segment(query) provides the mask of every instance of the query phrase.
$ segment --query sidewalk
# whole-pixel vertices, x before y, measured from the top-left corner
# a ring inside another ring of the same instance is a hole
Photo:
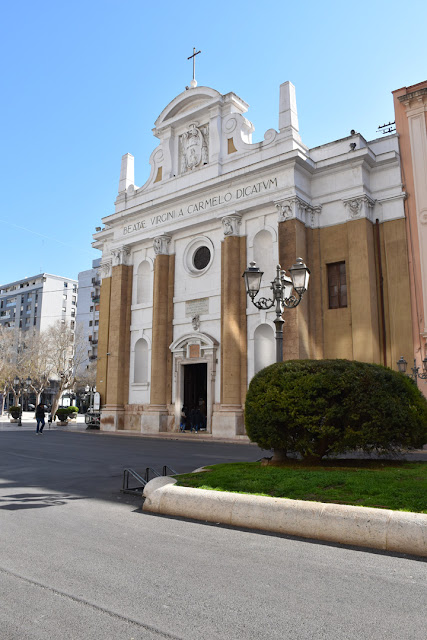
[[[0,416],[0,431],[29,431],[36,430],[36,421],[34,411],[30,412],[24,412],[22,414],[22,426],[20,426],[15,422],[10,422],[10,418],[7,412]],[[85,416],[81,414],[78,414],[76,422],[71,422],[65,427],[58,426],[58,423],[51,423],[50,428],[46,415],[45,431],[52,430],[81,431],[86,431]]]

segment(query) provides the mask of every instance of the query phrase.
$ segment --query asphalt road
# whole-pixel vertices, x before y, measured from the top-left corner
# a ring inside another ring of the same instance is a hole
[[[181,473],[206,464],[230,460],[254,460],[261,455],[255,446],[206,442],[170,441],[99,434],[48,432],[39,437],[29,431],[0,431],[0,640],[94,640],[179,638],[183,640],[250,639],[367,639],[426,640],[425,607],[427,600],[427,563],[420,559],[224,527],[142,513],[139,500],[119,493],[123,467],[130,466],[138,470],[168,464]]]

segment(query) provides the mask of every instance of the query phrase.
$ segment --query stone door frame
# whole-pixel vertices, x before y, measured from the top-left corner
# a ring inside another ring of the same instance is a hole
[[[206,401],[207,423],[206,428],[208,433],[212,433],[212,419],[213,405],[215,401],[215,384],[218,342],[213,338],[207,334],[196,332],[195,333],[187,334],[174,341],[170,346],[171,351],[173,355],[173,375],[172,402],[174,406],[174,416],[175,430],[179,430],[181,410],[183,405],[184,395],[184,367],[187,365],[203,363],[207,365],[207,397]],[[197,352],[197,357],[193,354]]]

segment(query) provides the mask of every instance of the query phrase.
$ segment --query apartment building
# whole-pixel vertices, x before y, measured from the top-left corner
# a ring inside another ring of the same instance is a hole
[[[78,292],[78,281],[69,278],[44,273],[25,278],[11,283],[0,285],[0,325],[26,330],[33,328],[37,331],[43,331],[60,319],[63,323],[70,323],[71,328],[74,328],[76,319]]]
[[[88,366],[90,362],[96,361],[98,353],[98,336],[99,314],[100,287],[101,281],[99,275],[100,258],[92,261],[92,268],[78,274],[78,286],[79,296],[78,300],[76,322],[79,332],[87,343],[87,360],[84,365]]]

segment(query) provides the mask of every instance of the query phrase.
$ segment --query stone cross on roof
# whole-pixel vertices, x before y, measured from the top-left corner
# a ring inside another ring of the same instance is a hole
[[[191,84],[191,87],[194,88],[197,86],[197,82],[195,78],[195,56],[201,53],[201,51],[197,51],[196,53],[196,48],[193,47],[193,54],[187,58],[188,60],[193,59],[193,78],[190,84]]]

